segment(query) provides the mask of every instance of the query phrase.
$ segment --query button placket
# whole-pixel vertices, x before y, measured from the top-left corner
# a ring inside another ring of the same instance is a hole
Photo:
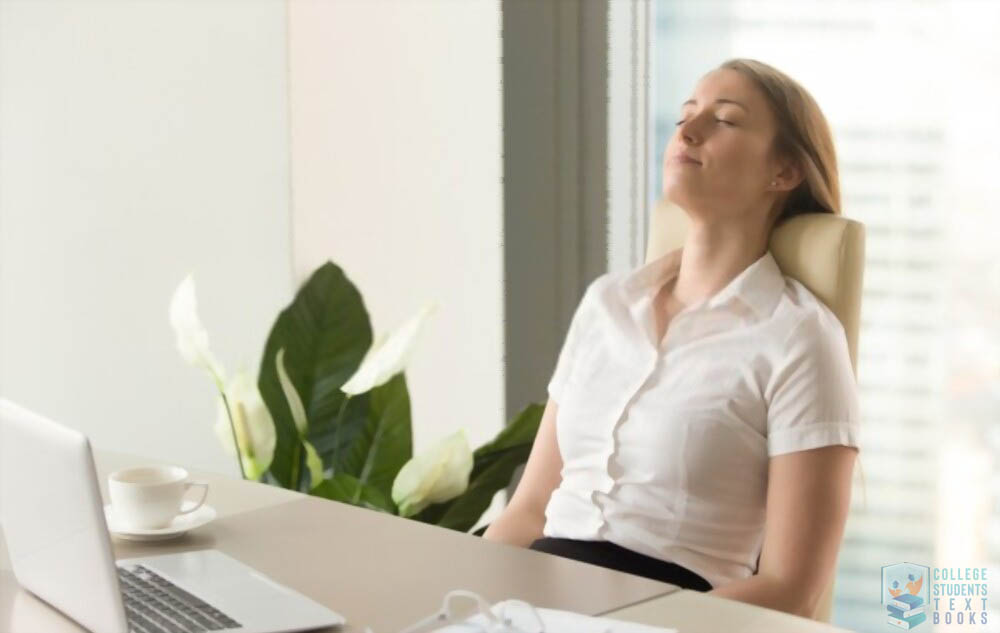
[[[609,435],[609,449],[604,460],[604,479],[601,492],[605,494],[610,494],[620,477],[624,472],[621,467],[615,460],[619,448],[619,444],[616,435],[628,417],[629,407],[640,394],[658,367],[660,360],[659,355],[653,353],[648,370],[640,374],[640,378],[635,387],[631,389],[628,397],[618,409],[619,413],[615,423],[611,428]],[[615,472],[611,471],[615,466]]]
[[[625,472],[615,459],[618,454],[619,444],[616,435],[627,419],[630,406],[639,395],[658,368],[662,356],[655,347],[645,347],[643,352],[637,355],[633,367],[643,367],[637,373],[636,379],[620,405],[615,408],[617,416],[608,433],[608,448],[604,455],[601,482],[591,492],[590,497],[596,511],[596,524],[594,528],[599,535],[608,527],[604,509],[611,499],[610,495],[617,485],[617,481]],[[647,305],[645,313],[648,323],[651,316]]]

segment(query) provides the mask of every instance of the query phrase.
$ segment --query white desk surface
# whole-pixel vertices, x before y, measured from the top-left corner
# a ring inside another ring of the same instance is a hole
[[[607,617],[645,624],[676,628],[681,633],[712,633],[725,632],[754,633],[849,633],[848,630],[812,620],[736,601],[718,598],[697,591],[681,590],[667,595],[645,601],[638,604],[613,610],[603,615]]]
[[[681,633],[728,631],[831,633],[844,630],[791,615],[680,589],[675,586],[534,551],[486,541],[478,537],[272,487],[211,474],[193,472],[192,477],[210,482],[209,502],[218,512],[218,519],[174,541],[147,544],[113,539],[116,559],[210,548],[220,549],[346,616],[349,625],[331,632],[362,633],[367,624],[376,633],[391,633],[437,610],[446,591],[459,588],[475,590],[492,602],[516,597],[540,606],[680,629]],[[17,585],[10,568],[4,541],[0,537],[0,631],[15,633],[60,633],[84,630]],[[120,468],[156,461],[97,450],[95,457],[105,499],[107,474]]]

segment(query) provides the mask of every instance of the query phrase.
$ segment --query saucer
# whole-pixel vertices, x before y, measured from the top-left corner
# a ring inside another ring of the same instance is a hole
[[[188,531],[207,524],[216,518],[216,511],[212,506],[205,504],[193,512],[176,516],[166,527],[154,529],[141,529],[120,525],[114,514],[112,504],[104,505],[105,517],[109,531],[117,537],[128,540],[139,541],[154,541],[172,539],[180,536]],[[181,509],[186,509],[192,506],[195,502],[185,502]]]

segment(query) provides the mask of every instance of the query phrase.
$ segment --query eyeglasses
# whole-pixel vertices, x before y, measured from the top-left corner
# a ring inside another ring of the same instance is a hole
[[[449,625],[456,626],[454,633],[464,632],[475,633],[545,633],[544,623],[535,609],[530,603],[518,600],[507,600],[503,602],[499,614],[494,613],[489,603],[479,595],[473,592],[464,590],[455,590],[446,594],[441,609],[436,613],[404,629],[399,633],[427,633]],[[370,628],[366,628],[366,633],[372,633]]]

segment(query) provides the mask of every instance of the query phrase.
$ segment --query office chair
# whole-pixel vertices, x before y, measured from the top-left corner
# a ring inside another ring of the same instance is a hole
[[[864,262],[865,236],[864,225],[856,221],[826,213],[804,213],[790,218],[776,225],[771,234],[769,248],[783,274],[798,280],[831,309],[841,322],[845,330],[852,366],[857,376],[857,351]],[[686,213],[674,204],[661,199],[652,213],[646,255],[647,263],[683,245],[689,222]],[[829,622],[832,614],[834,579],[830,580],[813,616],[818,621]]]

